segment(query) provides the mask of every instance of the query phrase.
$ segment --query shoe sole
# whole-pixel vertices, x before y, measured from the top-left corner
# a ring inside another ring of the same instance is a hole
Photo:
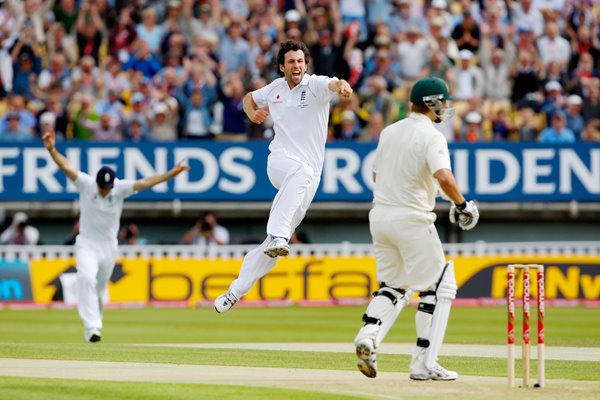
[[[438,381],[453,381],[457,379],[458,378],[442,377],[435,377],[435,376],[431,378],[431,380]]]
[[[427,375],[411,375],[408,377],[412,380],[419,381],[425,381],[432,380],[431,376]]]
[[[227,309],[219,311],[216,306],[214,308],[217,313],[224,313],[230,311],[233,306]]]
[[[286,247],[277,247],[273,248],[267,249],[263,253],[272,258],[274,258],[280,256],[287,256],[289,253],[290,249]]]
[[[100,342],[101,340],[101,336],[94,334],[90,337],[89,342],[93,343]]]
[[[373,366],[368,360],[372,355],[371,351],[365,344],[361,344],[356,346],[356,352],[358,359],[357,366],[360,371],[366,376],[370,378],[375,378],[377,374],[377,370]]]
[[[430,380],[437,381],[453,381],[457,379],[457,378],[442,377],[438,376],[430,375],[411,375],[408,377],[412,380],[419,381],[426,381]]]

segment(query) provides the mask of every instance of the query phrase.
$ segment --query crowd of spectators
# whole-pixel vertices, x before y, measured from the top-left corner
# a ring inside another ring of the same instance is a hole
[[[269,139],[273,133],[270,119],[260,126],[250,124],[242,109],[242,99],[246,92],[262,87],[278,76],[276,58],[279,43],[286,38],[305,41],[312,53],[308,72],[348,79],[355,91],[352,98],[333,101],[330,122],[330,140],[374,141],[386,125],[407,114],[410,85],[422,76],[438,76],[449,82],[457,117],[441,127],[449,141],[524,141],[567,142],[600,140],[600,6],[592,0],[243,0],[0,0],[0,141],[40,141],[40,131],[52,126],[63,140],[130,141],[168,141],[184,139],[229,140]]]
[[[194,225],[183,233],[179,241],[173,240],[166,240],[169,242],[190,245],[225,245],[230,244],[230,234],[228,229],[220,224],[215,213],[211,211],[207,211],[196,221]],[[33,225],[29,221],[28,215],[21,211],[14,213],[11,218],[6,218],[4,210],[0,208],[0,245],[31,245],[44,244],[40,239],[40,231]],[[120,244],[129,245],[144,245],[149,244],[149,240],[141,234],[139,226],[131,221],[121,226],[117,238]],[[64,237],[62,245],[74,245],[79,234],[79,219],[73,223],[70,232]],[[293,238],[293,243],[304,243],[308,241],[307,235],[302,232]]]

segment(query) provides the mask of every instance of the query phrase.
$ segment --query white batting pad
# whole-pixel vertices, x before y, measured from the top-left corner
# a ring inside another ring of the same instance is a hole
[[[440,352],[448,322],[452,301],[456,296],[457,286],[454,273],[453,263],[451,260],[447,266],[436,291],[437,300],[435,309],[433,314],[432,323],[429,340],[429,346],[426,351],[424,362],[427,369],[432,369],[437,362],[437,358]]]

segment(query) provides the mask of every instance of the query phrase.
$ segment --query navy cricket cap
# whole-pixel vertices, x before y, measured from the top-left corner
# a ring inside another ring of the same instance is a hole
[[[112,168],[105,166],[103,166],[98,172],[96,177],[96,181],[99,187],[103,189],[108,189],[113,188],[116,174]]]

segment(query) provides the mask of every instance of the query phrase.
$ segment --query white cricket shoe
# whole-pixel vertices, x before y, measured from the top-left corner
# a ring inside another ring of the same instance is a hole
[[[286,239],[281,237],[273,237],[271,241],[268,244],[263,253],[272,258],[280,256],[287,256],[290,251],[290,247]]]
[[[449,381],[456,380],[459,376],[457,372],[448,370],[444,368],[438,363],[436,363],[433,368],[429,369],[423,365],[422,368],[414,369],[411,366],[410,375],[410,380],[422,380]]]
[[[356,350],[356,354],[358,358],[357,365],[358,369],[366,376],[370,378],[375,378],[377,374],[377,369],[376,352],[374,343],[372,339],[368,338],[365,338],[355,342]]]
[[[227,311],[231,309],[239,299],[239,298],[234,295],[231,291],[229,291],[219,296],[218,296],[214,303],[214,308],[217,313],[222,313]]]
[[[96,328],[91,328],[93,329],[85,329],[84,332],[84,338],[86,342],[91,343],[95,343],[101,341],[101,332],[100,330]]]

